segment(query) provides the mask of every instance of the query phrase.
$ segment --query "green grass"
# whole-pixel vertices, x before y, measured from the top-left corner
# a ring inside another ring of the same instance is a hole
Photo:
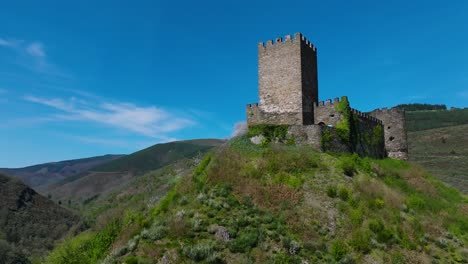
[[[426,168],[435,176],[445,182],[465,193],[468,193],[468,147],[468,132],[467,134],[468,124],[413,132],[408,132],[409,152],[410,160],[419,164]]]
[[[445,110],[409,111],[406,112],[406,125],[409,132],[419,131],[437,128],[455,126],[459,125],[468,124],[468,108],[463,109]]]

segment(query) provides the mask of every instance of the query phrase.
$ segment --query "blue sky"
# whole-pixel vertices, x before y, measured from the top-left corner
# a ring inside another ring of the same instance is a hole
[[[235,123],[245,121],[245,104],[257,102],[257,43],[300,31],[318,47],[320,100],[348,95],[353,107],[366,111],[381,107],[413,102],[446,104],[457,107],[468,107],[468,1],[203,1],[18,1],[3,2],[0,11],[0,69],[0,167],[19,167],[38,163],[113,153],[130,153],[156,143],[184,139],[213,137],[218,138],[230,137]]]

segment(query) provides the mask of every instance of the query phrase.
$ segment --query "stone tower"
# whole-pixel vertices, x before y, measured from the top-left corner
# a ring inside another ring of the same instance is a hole
[[[314,123],[314,111],[313,107],[318,101],[317,55],[317,50],[302,34],[296,33],[293,39],[289,34],[284,38],[278,38],[274,41],[270,40],[265,43],[262,42],[258,44],[258,60],[259,100],[258,110],[278,123],[297,125],[309,125]]]
[[[387,109],[386,107],[381,109],[377,109],[371,112],[370,115],[375,117],[382,121],[384,125],[384,135],[385,147],[388,157],[396,159],[407,160],[408,158],[408,149],[406,128],[406,124],[405,111],[401,109],[395,108]]]

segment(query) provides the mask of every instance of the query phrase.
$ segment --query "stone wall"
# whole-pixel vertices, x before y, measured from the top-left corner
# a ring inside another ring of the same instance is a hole
[[[354,126],[352,130],[353,132],[351,140],[352,144],[353,152],[357,153],[361,156],[367,156],[377,158],[383,158],[386,156],[384,140],[384,134],[383,125],[381,121],[373,117],[361,112],[351,108],[351,110],[353,117],[353,122],[352,126]]]
[[[377,109],[369,113],[372,116],[381,120],[384,126],[385,148],[389,157],[391,158],[407,160],[408,158],[408,149],[407,142],[406,125],[405,114],[404,110],[396,108],[387,109],[386,107],[382,109]]]
[[[260,100],[258,106],[263,113],[288,113],[281,118],[284,119],[290,116],[295,117],[291,120],[286,121],[286,123],[294,123],[298,125],[307,124],[313,124],[313,103],[317,101],[318,95],[316,50],[315,47],[299,33],[296,33],[293,38],[289,35],[284,38],[278,38],[274,41],[269,40],[265,43],[258,43],[258,62],[259,96]],[[296,119],[296,113],[301,113],[300,119]]]
[[[336,132],[335,128],[318,125],[291,125],[288,129],[288,137],[293,137],[296,144],[301,145],[309,145],[318,150],[326,151],[339,152],[350,152],[351,150],[350,146],[340,140]],[[322,139],[324,136],[328,136],[327,142],[324,143]]]
[[[336,106],[344,100],[348,100],[346,96],[343,96],[341,100],[338,97],[333,100],[329,99],[325,101],[321,101],[314,105],[314,124],[321,124],[327,126],[331,126],[336,127],[337,124],[343,122],[344,118],[343,114],[337,111]]]
[[[258,105],[259,104],[249,104],[246,106],[247,120],[248,126],[252,125],[265,124],[275,124],[279,125],[283,124],[288,125],[294,125],[302,123],[302,112],[295,112],[297,113],[290,112],[286,113],[266,112],[262,111]]]

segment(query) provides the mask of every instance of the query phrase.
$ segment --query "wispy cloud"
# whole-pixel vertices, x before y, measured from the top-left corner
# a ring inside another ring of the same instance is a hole
[[[25,96],[24,100],[53,108],[61,112],[53,116],[61,120],[76,121],[86,121],[105,125],[121,129],[142,135],[168,141],[174,138],[169,135],[169,133],[177,131],[193,125],[197,122],[185,117],[178,116],[164,109],[153,106],[145,107],[138,106],[130,103],[120,102],[93,102],[80,99],[73,97],[68,99],[56,98],[45,98],[33,96]]]
[[[14,48],[18,46],[21,42],[22,41],[12,40],[0,38],[0,46],[5,47]]]
[[[46,54],[44,50],[43,44],[39,42],[34,42],[26,46],[25,50],[29,55],[33,57],[37,57],[41,58],[46,57]]]
[[[17,54],[12,62],[34,72],[53,76],[71,78],[68,74],[64,73],[57,65],[51,63],[47,55],[45,45],[40,41],[27,41],[23,40],[11,39],[0,38],[0,47],[8,49]]]

